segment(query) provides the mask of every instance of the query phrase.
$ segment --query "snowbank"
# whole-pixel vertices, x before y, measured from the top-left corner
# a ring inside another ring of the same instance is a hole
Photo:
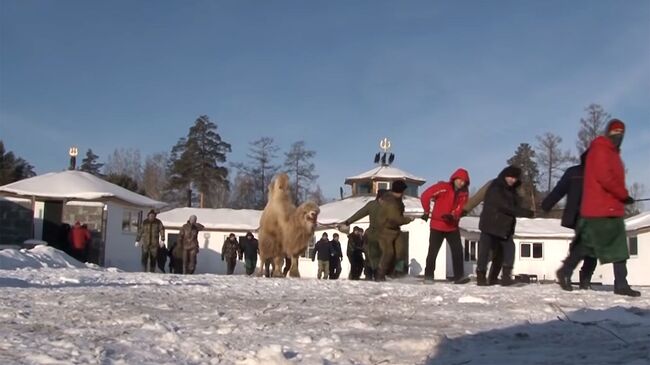
[[[86,268],[85,264],[80,262],[63,252],[54,248],[47,246],[37,246],[31,250],[23,249],[6,249],[0,250],[0,270],[14,270],[24,268]]]

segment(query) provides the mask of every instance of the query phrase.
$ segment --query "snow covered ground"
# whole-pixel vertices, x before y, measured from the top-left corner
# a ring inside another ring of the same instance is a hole
[[[615,297],[610,291],[585,291],[563,292],[555,285],[532,285],[508,288],[438,283],[426,285],[415,279],[382,283],[301,279],[273,279],[210,275],[186,276],[120,272],[116,270],[84,266],[52,248],[40,247],[28,252],[9,250],[0,251],[0,364],[403,364],[650,364],[650,288],[641,288],[642,298]]]

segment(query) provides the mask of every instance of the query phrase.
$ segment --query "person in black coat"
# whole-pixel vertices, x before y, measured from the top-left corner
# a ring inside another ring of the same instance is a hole
[[[348,278],[350,280],[359,280],[364,268],[364,259],[363,254],[364,250],[363,243],[363,229],[357,226],[355,226],[352,233],[348,235],[347,248],[347,256],[350,262],[350,272]]]
[[[571,278],[573,272],[579,263],[583,261],[582,267],[580,271],[580,289],[589,289],[592,275],[597,265],[597,258],[586,256],[580,246],[579,233],[576,229],[579,218],[583,187],[584,165],[586,152],[581,155],[581,163],[567,169],[554,188],[540,205],[545,212],[549,211],[566,195],[566,203],[561,221],[562,226],[575,230],[575,235],[570,245],[569,254],[558,271],[556,273],[559,285],[565,290],[572,291]]]
[[[247,232],[245,238],[240,240],[240,251],[239,258],[240,260],[244,259],[245,265],[246,274],[251,275],[254,273],[257,262],[258,255],[259,251],[259,243],[257,239],[253,236],[252,232]]]
[[[334,232],[332,241],[330,241],[331,245],[331,252],[329,269],[330,271],[329,280],[335,280],[339,278],[341,271],[341,262],[343,258],[341,244],[339,240],[339,234]]]
[[[318,261],[318,267],[317,278],[321,280],[321,274],[323,275],[323,279],[329,279],[330,270],[329,268],[330,262],[332,249],[332,245],[328,239],[328,234],[324,232],[321,239],[315,245],[314,250],[311,258],[313,262],[316,258]]]
[[[486,276],[487,264],[489,260],[490,250],[500,246],[503,253],[503,261],[501,285],[505,287],[514,283],[511,276],[514,264],[515,248],[513,239],[516,223],[516,217],[534,217],[534,211],[521,207],[521,200],[515,189],[520,185],[521,169],[515,166],[507,166],[490,185],[485,195],[482,211],[479,222],[480,235],[477,265],[477,285],[484,286],[488,284]]]

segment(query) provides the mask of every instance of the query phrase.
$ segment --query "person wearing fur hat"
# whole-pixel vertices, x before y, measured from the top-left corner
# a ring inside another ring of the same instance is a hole
[[[465,169],[459,168],[453,173],[448,181],[441,181],[427,188],[420,197],[421,203],[425,213],[422,218],[430,221],[430,228],[429,245],[424,276],[425,281],[433,281],[434,275],[436,258],[444,240],[449,244],[451,251],[454,275],[453,282],[457,284],[465,284],[469,282],[469,278],[464,275],[463,251],[459,227],[459,222],[462,215],[463,208],[468,198],[469,174]],[[432,200],[434,204],[432,211],[431,207]]]
[[[203,230],[204,226],[197,222],[197,218],[195,215],[191,215],[185,225],[184,224],[179,233],[178,241],[182,247],[183,251],[182,257],[183,269],[183,274],[193,274],[196,268],[198,250],[199,252],[198,235],[199,231]]]
[[[477,285],[482,286],[488,285],[486,275],[487,266],[490,252],[498,246],[502,249],[503,255],[501,286],[508,286],[513,284],[512,273],[515,255],[515,247],[513,239],[516,223],[516,217],[534,217],[534,211],[521,207],[521,199],[517,193],[516,189],[520,185],[521,169],[515,166],[508,166],[500,172],[497,178],[492,181],[485,194],[484,203],[479,222],[479,228],[481,232],[479,243],[479,248],[476,273],[477,277]]]
[[[623,218],[625,214],[625,205],[634,203],[634,199],[630,196],[625,184],[625,169],[619,153],[625,132],[625,124],[617,119],[611,119],[606,126],[605,135],[597,137],[592,141],[588,150],[585,165],[583,189],[583,199],[581,203],[580,214],[582,218],[578,228],[582,244],[588,255],[598,258],[601,264],[613,263],[614,269],[614,294],[636,297],[640,296],[640,292],[632,289],[627,282],[627,271],[626,262],[629,257],[625,227]]]
[[[152,209],[148,213],[147,218],[143,221],[138,230],[135,243],[136,247],[141,246],[141,263],[143,267],[143,271],[155,272],[157,263],[158,249],[164,245],[165,237],[165,231],[162,222],[156,218],[156,212]]]
[[[406,183],[400,179],[392,183],[391,190],[383,198],[383,202],[380,206],[379,219],[380,223],[379,244],[381,251],[381,256],[375,279],[377,281],[384,281],[387,275],[402,276],[407,273],[406,252],[407,245],[403,240],[400,227],[413,221],[413,218],[405,217],[404,215],[405,207],[403,201],[404,192],[407,188]]]

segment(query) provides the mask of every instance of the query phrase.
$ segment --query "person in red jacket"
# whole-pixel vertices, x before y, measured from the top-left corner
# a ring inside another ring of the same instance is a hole
[[[450,245],[454,275],[453,280],[455,284],[464,284],[470,281],[464,274],[462,243],[459,230],[459,221],[463,212],[463,208],[468,199],[469,173],[460,167],[452,175],[448,181],[441,181],[426,189],[420,197],[422,206],[425,212],[423,219],[430,219],[430,230],[429,245],[424,276],[425,280],[433,280],[436,259],[444,239]],[[431,212],[430,201],[435,203]]]
[[[640,296],[640,292],[631,289],[626,279],[627,275],[626,261],[629,257],[624,220],[625,210],[624,205],[634,203],[634,199],[630,197],[625,185],[625,170],[620,155],[620,149],[625,131],[625,124],[617,119],[612,119],[607,124],[605,136],[599,136],[591,143],[586,156],[583,187],[583,196],[580,213],[582,219],[579,225],[582,246],[590,256],[598,258],[601,264],[613,263],[615,280],[614,285],[615,294],[630,296]]]
[[[71,255],[76,259],[81,262],[87,262],[87,251],[88,243],[91,239],[91,235],[89,231],[84,224],[83,227],[78,220],[69,233],[69,240],[71,247]]]

